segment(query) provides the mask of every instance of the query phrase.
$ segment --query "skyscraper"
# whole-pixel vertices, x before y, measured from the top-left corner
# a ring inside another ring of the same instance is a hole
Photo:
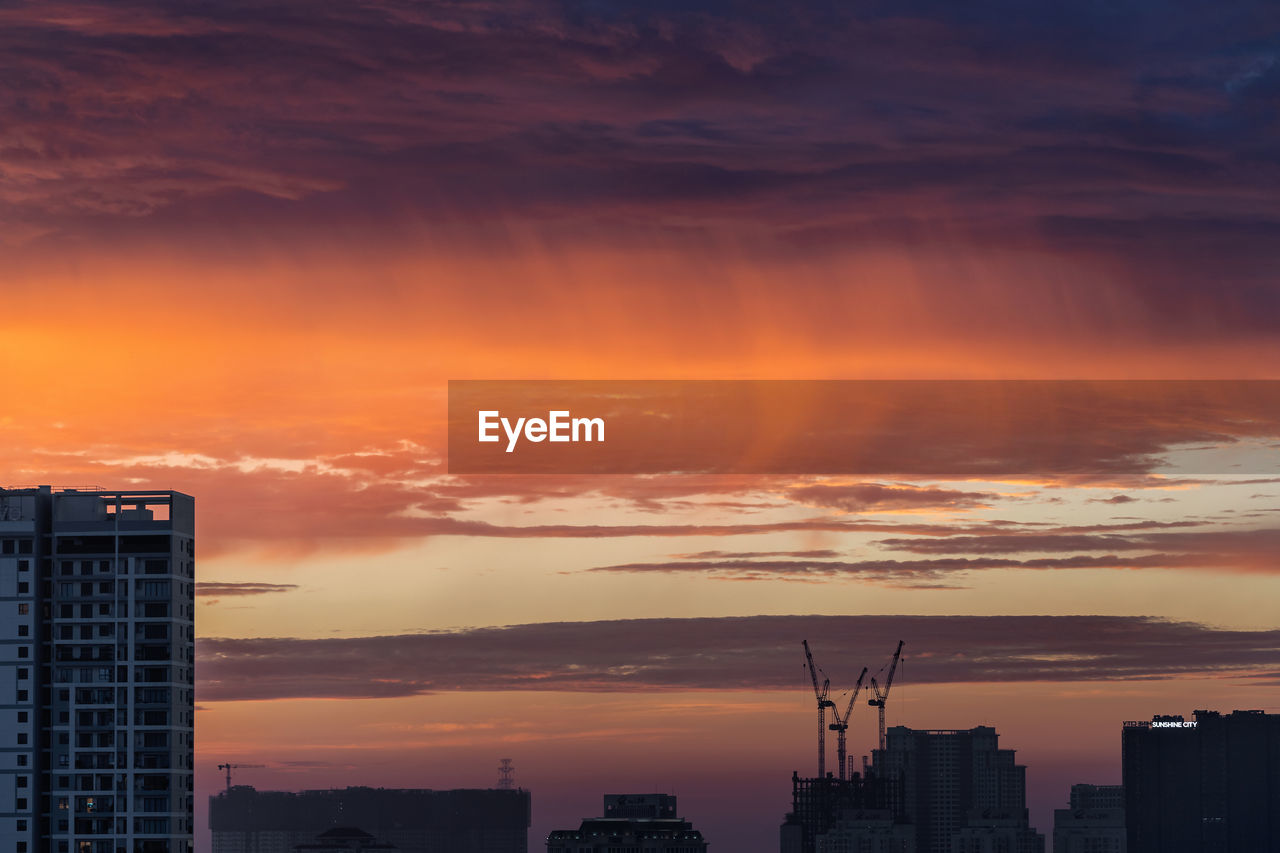
[[[1200,709],[1189,722],[1181,716],[1156,716],[1150,721],[1125,721],[1122,733],[1122,766],[1129,853],[1280,853],[1280,715],[1269,715],[1259,711],[1236,711],[1227,716]]]
[[[0,489],[0,710],[0,849],[23,853],[186,853],[192,848],[194,673],[194,500],[174,491],[55,490],[41,486]]]

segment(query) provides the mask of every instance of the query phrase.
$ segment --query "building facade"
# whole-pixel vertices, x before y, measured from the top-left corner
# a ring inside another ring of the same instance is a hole
[[[312,844],[317,835],[335,827],[356,827],[405,853],[527,853],[531,810],[530,792],[520,789],[472,789],[454,790],[350,788],[296,792],[258,791],[249,786],[235,786],[211,798],[209,815],[213,853],[291,853],[296,846]]]
[[[1071,787],[1069,808],[1054,810],[1053,853],[1126,853],[1127,847],[1123,786],[1104,786],[1078,784]]]
[[[186,853],[192,849],[194,676],[194,500],[173,491],[56,490],[40,486],[0,489],[0,606],[5,612],[0,635],[0,849],[26,853]]]
[[[1193,721],[1179,716],[1156,716],[1150,721],[1125,722],[1122,732],[1122,761],[1128,853],[1280,853],[1280,716],[1256,711],[1235,711],[1229,715],[1203,710],[1194,712]]]
[[[546,844],[547,853],[613,853],[620,850],[629,853],[706,853],[708,844],[690,822],[678,817],[676,796],[664,794],[643,794],[621,795],[604,796],[604,817],[584,819],[577,830],[555,830],[549,834]]]

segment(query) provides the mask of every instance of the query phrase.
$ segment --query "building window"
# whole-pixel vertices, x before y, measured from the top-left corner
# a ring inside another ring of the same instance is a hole
[[[18,582],[18,594],[29,594],[29,582]]]
[[[17,723],[24,723],[28,722],[29,715],[27,711],[19,711],[17,714]]]
[[[24,702],[29,700],[29,695],[27,690],[17,690],[17,701]]]
[[[17,565],[19,573],[20,572],[30,571],[30,560],[19,560]]]
[[[18,615],[28,615],[30,610],[30,605],[27,603],[18,603]]]
[[[19,754],[17,757],[18,766],[23,767],[27,766],[28,758],[27,754]]]
[[[20,775],[16,777],[16,786],[20,788],[24,788],[28,786],[28,777],[24,775]]]
[[[18,658],[29,658],[29,647],[25,646],[18,646]]]
[[[21,811],[25,811],[28,807],[28,802],[26,798],[16,798],[15,805],[15,810]]]
[[[26,667],[17,669],[17,678],[20,680],[25,680],[29,678],[29,671]]]
[[[28,734],[25,732],[19,732],[16,737],[18,738],[16,742],[20,745],[24,745],[28,743]]]
[[[18,625],[18,636],[29,636],[29,626],[25,624]]]

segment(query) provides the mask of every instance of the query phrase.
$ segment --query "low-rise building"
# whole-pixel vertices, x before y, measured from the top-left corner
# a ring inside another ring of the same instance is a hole
[[[608,851],[625,850],[629,853],[706,853],[708,846],[700,831],[694,829],[691,823],[678,816],[676,796],[663,794],[614,795],[604,796],[604,817],[584,819],[577,830],[555,830],[549,834],[546,845],[547,853],[604,853]]]

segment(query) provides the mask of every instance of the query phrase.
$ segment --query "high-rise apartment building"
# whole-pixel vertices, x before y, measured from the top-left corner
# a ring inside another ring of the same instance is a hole
[[[963,730],[916,730],[901,726],[888,729],[885,750],[873,750],[873,774],[889,791],[896,820],[914,825],[918,853],[977,853],[997,849],[1015,853],[1044,853],[1044,837],[1029,827],[1025,798],[1025,767],[1015,763],[1015,750],[999,749],[996,729],[984,726]]]
[[[0,688],[0,850],[31,853],[187,853],[192,849],[194,678],[194,500],[173,491],[56,490],[41,486],[0,489]]]
[[[1194,712],[1193,721],[1179,716],[1156,716],[1150,721],[1125,721],[1122,733],[1122,766],[1129,853],[1280,853],[1280,716],[1256,711],[1236,711],[1228,715],[1203,710]]]

